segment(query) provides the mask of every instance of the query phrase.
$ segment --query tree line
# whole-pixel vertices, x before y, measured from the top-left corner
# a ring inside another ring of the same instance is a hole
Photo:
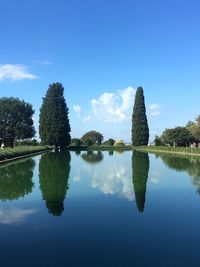
[[[77,147],[84,146],[98,146],[103,144],[105,146],[126,146],[122,141],[111,138],[103,142],[104,136],[100,133],[94,130],[86,133],[80,138],[71,138],[70,134],[71,130],[69,118],[69,112],[64,95],[64,88],[62,84],[57,82],[49,85],[46,95],[44,96],[40,110],[39,121],[39,133],[42,145],[53,145],[57,148],[65,148],[71,145]],[[2,97],[0,100],[0,144],[2,143],[6,146],[14,147],[15,142],[26,145],[35,145],[39,142],[30,139],[35,136],[36,131],[33,125],[34,123],[33,119],[34,111],[31,104],[17,98],[11,97]],[[195,143],[200,143],[200,116],[199,115],[195,121],[189,121],[184,127],[166,128],[160,136],[156,135],[154,142],[156,146],[166,145],[175,146],[188,146]],[[146,113],[145,101],[143,89],[142,87],[138,87],[136,92],[132,116],[131,140],[133,146],[144,146],[148,145],[149,139],[149,128]]]
[[[42,145],[53,145],[57,148],[65,148],[69,146],[71,142],[77,146],[79,146],[83,144],[88,146],[95,145],[101,145],[104,138],[102,134],[96,131],[92,131],[88,132],[81,137],[81,139],[75,138],[72,139],[70,134],[71,130],[69,118],[69,111],[64,96],[64,88],[62,84],[57,82],[57,83],[50,84],[45,96],[44,96],[40,110],[39,121],[39,133]],[[15,142],[19,142],[23,144],[37,144],[36,140],[29,140],[34,137],[36,132],[34,126],[34,122],[33,118],[34,112],[32,105],[18,98],[10,97],[0,98],[0,143],[12,147],[14,146]],[[132,144],[135,146],[148,144],[149,136],[149,131],[147,119],[144,96],[142,87],[138,87],[136,94],[132,117]],[[124,146],[123,141],[117,141],[111,138],[104,142],[104,145],[117,146]]]
[[[165,129],[161,135],[160,136],[156,136],[154,141],[156,146],[168,145],[173,146],[183,147],[184,146],[186,147],[192,145],[196,146],[200,144],[200,116],[198,116],[195,121],[190,121],[183,127],[177,126],[179,127]]]

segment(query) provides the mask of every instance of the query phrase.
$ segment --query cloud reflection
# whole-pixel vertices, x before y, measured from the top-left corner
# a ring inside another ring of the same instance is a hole
[[[26,218],[30,215],[36,213],[36,210],[32,209],[23,209],[12,207],[10,209],[6,208],[0,208],[0,224],[17,224],[24,223]]]
[[[95,188],[99,189],[102,193],[110,195],[116,194],[131,201],[135,198],[133,190],[132,181],[130,178],[130,169],[126,168],[124,164],[118,161],[110,165],[104,166],[104,168],[103,169],[101,165],[92,166],[88,166],[85,169],[91,177],[92,179],[91,184],[93,188]]]

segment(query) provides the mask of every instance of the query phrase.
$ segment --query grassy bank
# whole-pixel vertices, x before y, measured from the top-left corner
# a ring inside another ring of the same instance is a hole
[[[0,149],[0,162],[3,161],[19,157],[25,156],[31,154],[37,153],[48,150],[50,149],[48,147],[40,146],[17,146],[19,147],[9,148]]]
[[[149,152],[156,153],[167,153],[176,154],[189,155],[193,155],[200,156],[200,148],[180,147],[174,147],[156,146],[141,146],[143,147],[138,147],[134,149],[137,151]]]

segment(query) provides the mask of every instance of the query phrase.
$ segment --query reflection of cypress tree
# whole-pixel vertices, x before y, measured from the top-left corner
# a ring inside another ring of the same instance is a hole
[[[70,154],[67,150],[66,152],[59,152],[43,154],[41,157],[39,166],[40,186],[43,198],[46,202],[47,207],[49,212],[55,216],[60,216],[64,210],[64,204],[63,204],[67,191],[69,187],[68,182],[70,170],[70,162],[71,158]]]
[[[135,152],[133,152],[132,159],[133,182],[134,189],[137,207],[139,212],[143,212],[144,210],[145,199],[146,191],[146,185],[148,177],[149,167],[149,157],[147,153]]]
[[[89,151],[86,153],[81,154],[82,159],[89,163],[94,164],[99,162],[103,160],[103,155],[101,151],[99,151],[96,153],[93,152],[93,151]]]
[[[35,164],[34,160],[30,158],[31,159],[22,160],[6,165],[1,166],[0,169],[0,199],[4,201],[18,199],[19,197],[23,197],[27,194],[32,192],[33,183],[32,181],[33,171]]]

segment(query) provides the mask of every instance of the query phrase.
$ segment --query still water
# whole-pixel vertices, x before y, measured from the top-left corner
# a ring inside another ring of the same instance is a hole
[[[132,152],[119,153],[115,152],[56,152],[52,152],[0,166],[0,266],[71,266],[96,267],[157,266],[162,267],[187,266],[198,266],[199,262],[200,240],[200,159],[191,157],[180,157]]]

